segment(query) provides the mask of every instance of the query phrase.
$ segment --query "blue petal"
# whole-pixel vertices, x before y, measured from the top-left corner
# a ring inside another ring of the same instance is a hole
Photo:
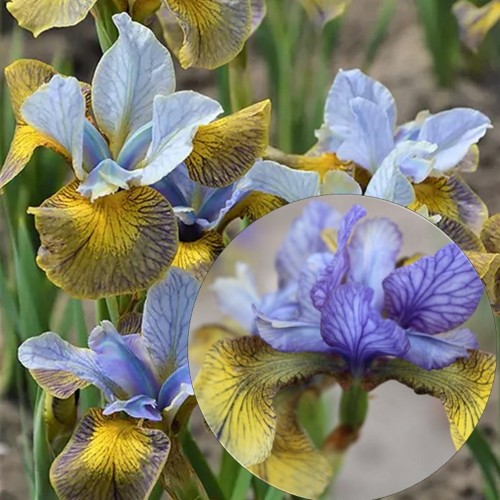
[[[194,304],[199,288],[199,282],[187,272],[176,268],[171,268],[165,279],[149,289],[145,303],[142,327],[142,336],[161,380],[169,376],[176,368],[187,363],[187,352],[189,324]]]
[[[402,235],[396,224],[385,218],[378,218],[365,221],[356,226],[348,248],[350,264],[350,279],[374,290],[373,305],[378,311],[382,308],[384,297],[382,281],[394,270],[397,258],[402,246]]]
[[[236,184],[236,189],[243,191],[259,191],[281,197],[287,201],[291,202],[318,195],[320,194],[320,181],[319,176],[316,172],[295,170],[275,162],[266,160],[267,161],[257,161],[251,169]]]
[[[19,347],[18,356],[20,363],[30,370],[45,370],[55,372],[54,384],[58,386],[57,372],[70,373],[79,379],[95,386],[103,392],[107,400],[113,400],[120,389],[101,369],[98,363],[96,354],[91,349],[75,347],[52,332],[48,332],[39,336],[30,338]],[[67,397],[79,387],[73,389],[66,387]]]
[[[105,415],[110,415],[117,412],[124,412],[134,418],[141,419],[145,419],[153,421],[162,421],[161,413],[158,411],[156,400],[147,396],[141,395],[137,395],[125,401],[119,400],[109,404],[104,408],[103,413]]]
[[[222,313],[231,317],[237,321],[243,328],[249,332],[253,332],[255,324],[255,320],[252,306],[260,304],[261,299],[256,287],[254,276],[248,264],[240,262],[236,264],[236,277],[222,277],[216,279],[210,288],[214,292],[218,306]]]
[[[349,258],[346,246],[351,233],[358,221],[366,215],[366,210],[362,207],[358,205],[354,205],[344,216],[341,222],[338,234],[338,239],[337,250],[332,260],[321,274],[318,280],[311,290],[311,298],[314,305],[318,310],[321,310],[332,291],[341,284],[349,269]]]
[[[356,98],[351,101],[352,112],[354,119],[351,127],[351,131],[337,151],[337,156],[344,161],[352,161],[372,172],[376,171],[394,147],[393,131],[387,115],[383,109],[372,102],[361,98]]]
[[[145,157],[152,139],[152,122],[150,121],[134,132],[124,144],[116,160],[122,168],[129,170],[135,169]]]
[[[156,397],[159,387],[152,368],[136,355],[127,342],[116,330],[110,321],[104,321],[91,332],[88,342],[91,349],[96,355],[97,362],[102,371],[131,397],[137,395],[145,395],[153,398]]]
[[[159,409],[161,410],[165,410],[174,414],[188,397],[194,395],[193,389],[190,376],[189,368],[187,364],[185,364],[177,369],[163,384],[160,390],[158,401]]]
[[[331,350],[343,356],[349,364],[351,370],[354,375],[360,375],[371,360],[379,356],[400,356],[408,349],[409,345],[405,332],[394,321],[382,318],[379,312],[372,307],[373,291],[359,284],[351,283],[344,285],[340,285],[334,293],[329,296],[323,308],[321,318],[321,333],[325,342],[330,346]]]
[[[479,346],[474,333],[467,329],[460,329],[454,331],[433,335],[423,334],[413,330],[407,330],[407,336],[410,343],[410,348],[405,354],[400,357],[428,370],[444,368],[460,358],[468,356],[468,349],[477,349]]]
[[[436,144],[438,148],[435,158],[436,162],[435,169],[442,171],[446,171],[456,166],[466,155],[471,145],[476,144],[485,134],[488,129],[492,127],[491,122],[488,117],[476,110],[465,108],[457,108],[433,115],[426,119],[420,131],[419,140],[424,140]]]
[[[192,192],[194,189],[195,182],[190,179],[185,164],[181,164],[170,173],[152,186],[166,198],[173,207],[189,207],[192,196]]]
[[[106,142],[98,130],[86,119],[84,123],[83,146],[83,164],[86,170],[90,171],[102,161],[111,157],[110,151]]]
[[[232,199],[234,188],[234,184],[232,184],[222,188],[211,188],[203,187],[201,195],[201,199],[197,210],[198,218],[205,220],[209,223],[209,227],[214,227],[219,220],[223,209],[227,208],[227,202]]]
[[[330,140],[331,151],[336,152],[341,143],[350,135],[353,125],[354,119],[351,107],[351,102],[354,98],[359,97],[371,102],[378,106],[385,113],[388,122],[391,129],[395,127],[396,119],[396,109],[394,99],[389,90],[380,83],[364,74],[358,69],[346,71],[339,71],[329,92],[325,107],[325,123],[330,128],[332,136]]]
[[[405,329],[412,328],[423,333],[434,334],[449,331],[459,326],[472,315],[478,304],[484,291],[482,283],[473,267],[457,245],[451,243],[441,249],[433,256],[427,256],[410,265],[397,269],[386,278],[383,283],[385,294],[385,306],[389,316]]]
[[[336,229],[339,227],[341,216],[334,208],[320,201],[312,201],[305,208],[300,216],[293,223],[277,254],[276,261],[276,268],[279,279],[279,283],[280,287],[284,287],[298,279],[300,272],[309,256],[315,253],[326,252],[327,247],[322,238],[322,232],[326,229]]]

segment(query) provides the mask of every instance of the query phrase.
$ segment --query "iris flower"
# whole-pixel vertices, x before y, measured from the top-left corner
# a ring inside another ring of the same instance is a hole
[[[497,24],[500,19],[500,0],[492,0],[484,5],[479,7],[466,0],[460,0],[453,5],[453,12],[456,16],[460,32],[460,37],[463,43],[472,51],[477,51],[480,45],[490,30]]]
[[[98,64],[91,88],[71,77],[63,77],[42,62],[27,60],[17,61],[5,70],[18,126],[0,177],[2,188],[23,169],[37,146],[49,147],[63,154],[72,165],[76,179],[38,207],[31,209],[41,240],[38,262],[51,281],[74,296],[92,298],[127,293],[146,288],[163,276],[176,254],[178,238],[177,222],[170,204],[153,186],[184,163],[191,179],[209,187],[222,188],[231,184],[249,169],[266,148],[270,113],[268,101],[256,104],[224,118],[216,119],[223,111],[219,103],[198,93],[187,91],[175,92],[175,77],[170,54],[155,38],[152,32],[123,13],[113,16],[120,37]]]
[[[184,461],[172,425],[181,407],[193,394],[187,362],[187,340],[189,319],[198,289],[198,281],[185,271],[171,268],[166,278],[152,287],[147,294],[140,334],[133,329],[131,320],[119,333],[110,322],[104,321],[91,332],[88,341],[88,348],[74,347],[51,331],[29,339],[19,347],[19,359],[42,388],[51,396],[63,399],[69,398],[78,390],[92,384],[102,392],[106,401],[104,408],[92,408],[84,415],[66,446],[53,463],[50,473],[52,483],[61,499],[123,497],[146,498],[159,477],[165,487],[176,499],[181,492],[172,492],[174,472],[183,473],[171,465]]]
[[[402,236],[397,226],[387,218],[364,219],[366,212],[361,206],[355,206],[343,216],[324,203],[315,200],[294,223],[276,257],[279,290],[261,298],[248,278],[248,270],[234,279],[225,278],[214,286],[219,305],[252,335],[217,341],[207,354],[195,384],[195,394],[207,421],[220,441],[237,460],[264,479],[298,496],[316,497],[324,490],[332,474],[326,457],[312,447],[298,425],[295,415],[296,395],[287,396],[292,386],[304,384],[317,374],[331,375],[346,391],[355,386],[367,392],[386,381],[394,379],[412,388],[419,394],[428,394],[441,399],[450,423],[451,435],[457,448],[463,444],[479,420],[491,391],[495,367],[495,356],[478,350],[475,334],[462,325],[474,312],[483,294],[483,286],[472,266],[455,244],[448,244],[433,255],[423,257],[403,267],[398,267]],[[222,334],[229,327],[210,325],[211,329]]]

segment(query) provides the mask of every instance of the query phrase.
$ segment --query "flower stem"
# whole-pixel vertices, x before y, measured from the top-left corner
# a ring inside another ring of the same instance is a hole
[[[92,9],[92,13],[95,19],[96,29],[99,42],[102,52],[105,53],[114,43],[118,37],[118,31],[112,20],[113,15],[118,12],[116,6],[112,0],[98,0]]]
[[[253,100],[253,94],[251,86],[251,79],[248,71],[247,62],[248,61],[246,44],[243,50],[228,64],[229,72],[229,83],[231,110],[233,113],[246,107],[252,104]]]

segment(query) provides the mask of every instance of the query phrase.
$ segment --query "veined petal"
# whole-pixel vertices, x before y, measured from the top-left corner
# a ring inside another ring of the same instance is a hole
[[[314,305],[318,310],[321,310],[328,298],[331,292],[339,286],[349,269],[349,257],[346,246],[353,230],[358,221],[366,215],[366,211],[361,205],[355,205],[342,217],[338,234],[337,250],[333,258],[323,271],[311,290],[311,298]]]
[[[427,178],[424,182],[414,185],[416,200],[416,204],[426,204],[431,214],[439,214],[462,221],[476,232],[479,232],[484,222],[488,216],[488,211],[484,202],[471,189],[459,175],[453,173],[451,176],[431,177]]]
[[[386,111],[378,105],[366,99],[359,97],[355,97],[350,101],[353,118],[350,129],[350,132],[338,149],[336,153],[341,160],[354,162],[373,173],[380,167],[383,161],[389,154],[394,147],[393,130]]]
[[[6,4],[8,10],[16,19],[20,26],[32,32],[35,37],[44,31],[56,27],[61,27],[72,26],[77,24],[85,18],[97,0],[12,0]]]
[[[151,365],[136,355],[134,351],[129,346],[124,337],[120,335],[110,321],[104,321],[92,331],[88,341],[90,349],[96,354],[96,361],[103,373],[112,380],[130,397],[138,395],[144,395],[154,398],[158,394],[159,386]]]
[[[463,445],[477,424],[484,410],[491,392],[494,379],[496,363],[494,355],[478,351],[471,351],[468,357],[459,359],[455,363],[439,370],[426,370],[403,360],[395,359],[382,363],[377,367],[372,369],[372,374],[366,382],[367,389],[371,389],[388,380],[396,380],[410,387],[418,394],[428,394],[441,399],[449,421],[455,446],[458,450]]]
[[[168,438],[162,431],[138,426],[137,421],[127,418],[121,418],[117,415],[105,417],[99,409],[90,409],[83,418],[70,441],[61,454],[56,458],[51,467],[50,474],[51,482],[61,500],[68,500],[84,496],[88,498],[124,498],[147,499],[160,475],[167,460],[170,446]]]
[[[254,330],[255,319],[253,310],[253,306],[259,304],[261,299],[256,287],[254,275],[249,265],[242,262],[237,262],[235,273],[235,277],[218,277],[210,287],[214,294],[219,308],[222,313],[231,317],[237,321],[243,328],[250,332]]]
[[[123,168],[112,159],[106,159],[100,163],[95,167],[78,187],[77,190],[81,195],[87,198],[92,202],[101,197],[116,193],[120,189],[129,190],[129,184],[141,177],[139,172],[129,171]]]
[[[372,289],[374,293],[372,305],[379,310],[383,307],[384,296],[382,282],[395,268],[397,258],[402,246],[402,235],[397,226],[387,218],[375,218],[360,223],[354,230],[348,249],[350,264],[350,278],[354,281]]]
[[[250,169],[257,159],[264,155],[268,145],[271,107],[270,101],[266,100],[243,109],[207,125],[203,125],[198,128],[193,143],[193,151],[186,161],[189,174],[192,179],[204,185],[215,188],[227,186],[241,177]]]
[[[358,375],[365,369],[370,361],[379,356],[400,356],[410,347],[404,330],[393,321],[389,319],[383,319],[378,311],[371,306],[373,299],[373,290],[357,283],[350,283],[345,285],[341,285],[328,297],[321,314],[321,335],[332,351],[341,355],[345,358],[353,374]]]
[[[118,332],[123,335],[139,334],[142,330],[142,319],[143,315],[141,313],[133,312],[129,312],[120,316],[117,327]]]
[[[90,349],[75,347],[63,340],[53,332],[47,332],[39,336],[30,338],[19,347],[18,358],[22,365],[29,369],[38,384],[53,396],[63,399],[70,397],[76,390],[81,389],[91,384],[99,388],[108,400],[113,400],[115,394],[119,389],[102,371],[97,363],[96,356]]]
[[[187,363],[181,366],[173,373],[167,379],[162,386],[158,398],[158,404],[160,409],[168,412],[174,415],[187,398],[194,395],[188,364]]]
[[[297,405],[300,394],[294,394],[284,390],[274,405],[277,415],[276,433],[271,454],[264,462],[250,467],[250,471],[273,486],[296,496],[308,498],[318,498],[324,491],[328,485],[333,473],[332,469],[326,457],[312,445],[310,440],[297,421]]]
[[[466,255],[471,262],[482,281],[492,305],[497,305],[500,298],[500,253],[486,253],[471,251],[473,252],[466,252]]]
[[[160,413],[157,408],[156,399],[150,397],[145,395],[137,395],[125,401],[118,400],[106,405],[103,411],[103,415],[109,416],[115,413],[124,412],[131,417],[139,419],[146,419],[152,421],[161,421],[162,418]]]
[[[332,151],[337,151],[338,146],[349,136],[354,123],[354,118],[351,106],[352,99],[360,97],[375,104],[385,112],[391,129],[395,128],[396,120],[396,108],[394,99],[391,93],[384,85],[369,77],[357,69],[346,71],[341,70],[337,75],[329,92],[325,107],[325,122],[331,130],[332,136],[331,146],[336,146]],[[337,139],[334,145],[333,138]]]
[[[82,93],[78,80],[72,77],[65,77],[55,74],[49,82],[41,87],[24,101],[21,107],[20,112],[24,121],[38,131],[54,140],[65,149],[67,156],[71,157],[76,176],[81,180],[86,176],[82,166],[83,158],[83,138],[85,118],[85,99]]]
[[[460,0],[453,5],[453,12],[456,16],[459,27],[461,40],[471,51],[477,51],[480,45],[487,34],[500,19],[500,3],[496,0],[491,0],[480,8],[471,2],[464,0]]]
[[[51,281],[75,297],[95,298],[119,294],[132,293],[146,288],[159,279],[167,270],[175,254],[177,246],[177,224],[172,210],[161,194],[148,187],[139,187],[100,198],[93,203],[76,191],[77,183],[72,183],[62,189],[37,208],[30,208],[29,213],[35,214],[35,223],[40,235],[41,245],[37,259],[39,266],[44,270]]]
[[[500,253],[500,214],[495,214],[486,221],[482,229],[481,234],[481,238],[484,243],[486,249],[490,252],[496,253]]]
[[[461,329],[434,335],[423,334],[412,330],[407,330],[406,334],[411,347],[400,357],[418,366],[427,370],[439,369],[449,365],[456,361],[457,359],[467,357],[470,349],[478,349],[479,345],[473,332],[467,329]]]
[[[276,256],[276,268],[279,279],[279,286],[284,287],[292,282],[297,280],[307,260],[312,254],[326,252],[328,249],[321,235],[325,229],[338,229],[340,225],[341,215],[337,210],[323,202],[319,201],[311,201],[305,208],[300,216],[295,219]]]
[[[175,77],[173,65],[169,52],[155,37],[152,31],[138,23],[132,21],[126,12],[112,16],[119,33],[119,39],[102,57],[96,69],[92,84],[92,101],[94,113],[100,130],[106,134],[110,143],[110,149],[116,158],[120,149],[129,136],[152,119],[154,97],[158,95],[168,95],[175,91]]]
[[[250,0],[167,0],[168,6],[179,22],[184,33],[184,42],[179,54],[179,59],[183,68],[195,66],[213,69],[230,61],[241,51],[246,40],[250,36],[252,27],[252,14]]]
[[[144,342],[148,349],[160,379],[164,380],[175,370],[187,362],[187,351],[189,328],[189,324],[195,299],[199,288],[199,282],[188,273],[179,269],[171,268],[165,279],[153,286],[148,292],[144,308],[142,332]]]
[[[141,185],[149,185],[159,181],[185,160],[194,149],[194,138],[199,126],[209,123],[219,115],[223,110],[217,101],[192,91],[181,91],[168,96],[159,96],[154,99],[152,141],[146,157],[141,180]]]
[[[485,252],[486,250],[484,245],[478,236],[468,227],[464,223],[446,216],[441,216],[440,220],[437,222],[436,226],[446,234],[465,252],[470,251],[481,252]]]
[[[350,2],[350,0],[300,0],[310,17],[320,28],[330,21],[342,15]]]
[[[250,0],[252,16],[252,34],[258,29],[266,15],[267,11],[267,7],[266,0]]]
[[[243,191],[259,191],[277,196],[291,202],[318,195],[320,194],[320,178],[318,173],[314,172],[308,172],[292,169],[273,161],[265,160],[258,160],[242,179],[236,183],[236,188]]]
[[[221,341],[214,345],[208,353],[198,376],[194,383],[196,397],[207,422],[223,446],[244,466],[248,466],[263,462],[270,455],[276,433],[277,417],[273,405],[274,396],[283,387],[302,383],[318,373],[336,373],[338,367],[330,357],[313,353],[281,353],[272,349],[261,339],[255,336]]]
[[[482,283],[470,262],[454,243],[450,243],[441,249],[433,256],[424,257],[410,265],[395,270],[384,280],[383,285],[385,293],[385,304],[389,317],[393,318],[402,328],[412,328],[423,333],[434,334],[449,331],[459,326],[471,316],[478,305],[484,291]]]
[[[437,145],[438,148],[434,156],[436,162],[434,169],[444,172],[458,165],[468,152],[470,147],[478,142],[486,133],[488,129],[492,127],[490,119],[479,111],[467,108],[456,108],[432,115],[425,120],[419,134],[419,140],[427,141]]]
[[[172,265],[191,272],[196,278],[202,280],[206,275],[212,264],[225,247],[221,234],[215,230],[206,231],[197,241],[179,242],[178,250]]]

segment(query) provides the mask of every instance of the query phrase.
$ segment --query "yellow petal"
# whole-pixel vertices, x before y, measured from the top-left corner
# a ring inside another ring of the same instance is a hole
[[[96,2],[96,0],[13,0],[7,4],[7,8],[12,15],[16,18],[20,26],[32,32],[35,37],[44,31],[56,27],[61,27],[72,26],[83,20]]]
[[[351,0],[300,0],[311,19],[320,26],[322,26],[332,20],[342,15],[345,11]]]
[[[184,42],[179,54],[179,59],[183,68],[195,66],[213,69],[231,61],[241,50],[252,29],[252,17],[250,0],[234,0],[230,2],[223,0],[165,0],[168,6],[179,22],[184,33]]]
[[[476,51],[487,34],[500,19],[500,2],[497,0],[493,0],[480,8],[468,1],[462,0],[453,5],[453,10],[458,22],[460,30],[460,36],[463,43],[472,51]]]
[[[439,398],[442,402],[449,421],[452,438],[457,449],[461,447],[475,428],[484,410],[491,392],[495,374],[496,361],[494,355],[480,351],[472,350],[467,358],[463,358],[444,368],[437,370],[426,370],[405,361],[397,359],[391,360],[373,369],[374,375],[366,384],[369,391],[386,380],[396,380],[410,387],[418,394],[427,394]]]
[[[202,484],[190,463],[186,458],[182,450],[180,442],[174,437],[170,437],[171,448],[169,454],[167,463],[161,476],[161,483],[163,487],[170,496],[170,498],[181,500],[185,499],[208,500],[208,497]]]
[[[162,431],[140,427],[137,421],[117,415],[103,416],[101,409],[91,409],[83,418],[66,447],[53,463],[50,472],[51,481],[60,499],[65,500],[84,498],[93,499],[144,499],[148,497],[160,475],[167,460],[169,449],[169,440]]]
[[[35,369],[30,371],[30,373],[38,385],[39,385],[55,397],[56,396],[62,399],[67,399],[74,395],[75,391],[86,388],[90,384],[71,373],[58,370]]]
[[[245,174],[255,162],[267,149],[269,137],[270,112],[271,108],[270,101],[266,100],[256,104],[209,124],[199,127],[193,142],[193,151],[186,161],[187,166],[191,179],[211,187],[221,187],[229,185]]]
[[[66,399],[62,399],[52,396],[47,393],[43,393],[44,403],[44,411],[43,415],[46,428],[46,435],[52,449],[56,451],[60,451],[60,442],[68,439],[72,432],[76,424],[77,418],[77,398],[76,393]]]
[[[195,392],[200,408],[208,424],[221,443],[235,459],[245,466],[250,466],[263,462],[271,453],[276,433],[277,417],[273,405],[273,399],[280,389],[289,385],[301,384],[317,373],[335,373],[338,368],[331,357],[313,353],[283,353],[274,350],[258,337],[253,336],[221,341],[215,344],[207,354],[205,361],[194,384]]]
[[[224,216],[218,227],[218,232],[223,232],[229,223],[238,218],[244,218],[250,223],[251,223],[269,213],[287,204],[287,202],[281,198],[271,194],[255,191],[253,191],[246,196],[239,202],[232,207]]]
[[[462,251],[475,251],[480,252],[485,251],[485,247],[479,237],[463,223],[448,217],[442,216],[441,220],[435,225],[444,232],[460,247]]]
[[[486,248],[489,252],[496,253],[500,253],[500,214],[495,214],[486,221],[482,229],[481,234],[481,238]]]
[[[482,280],[487,292],[491,304],[496,305],[500,298],[500,254],[496,253],[465,252],[471,262]]]
[[[317,498],[322,494],[330,482],[333,472],[328,460],[322,453],[315,448],[308,437],[298,423],[296,414],[298,399],[295,394],[284,391],[273,405],[276,411],[277,417],[276,433],[271,454],[265,461],[260,464],[249,467],[250,471],[266,482],[293,495],[305,498]]]
[[[142,314],[135,312],[130,312],[120,316],[117,328],[118,332],[123,335],[128,334],[140,333],[142,328]]]
[[[93,203],[76,191],[77,183],[73,182],[63,188],[37,208],[31,208],[28,212],[35,215],[35,223],[40,236],[41,244],[37,261],[52,282],[74,297],[94,298],[131,293],[148,288],[166,273],[177,249],[177,223],[171,207],[157,191],[148,187],[136,187],[100,198]]]
[[[161,0],[136,0],[132,4],[131,12],[130,12],[132,19],[138,22],[143,23],[147,21],[149,17],[153,14],[160,8],[161,4]]]
[[[172,265],[191,272],[196,277],[201,280],[205,277],[212,264],[224,248],[222,237],[217,231],[207,231],[200,239],[190,242],[184,242],[180,241],[178,245],[178,249],[174,259]]]
[[[454,174],[450,176],[434,177],[428,178],[420,184],[414,184],[417,205],[426,205],[432,215],[437,214],[443,215],[456,220],[462,221],[474,231],[479,232],[481,227],[488,216],[488,211],[486,206],[483,202],[458,175]]]
[[[163,37],[170,52],[174,54],[177,59],[179,59],[179,54],[183,44],[184,36],[182,29],[172,11],[165,5],[160,7],[157,13],[157,17],[160,23],[162,30]]]

